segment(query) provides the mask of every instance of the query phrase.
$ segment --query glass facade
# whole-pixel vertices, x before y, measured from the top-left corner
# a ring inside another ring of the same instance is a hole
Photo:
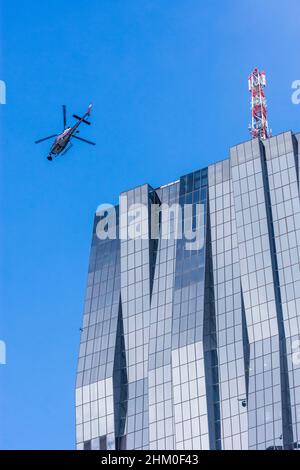
[[[76,390],[76,437],[78,449],[174,449],[179,450],[230,449],[298,449],[300,445],[300,312],[300,246],[299,153],[300,135],[287,132],[263,141],[251,140],[230,148],[230,158],[184,176],[177,181],[156,189],[146,184],[121,194],[115,216],[105,220],[107,213],[95,216],[78,364]],[[104,219],[110,227],[106,237],[99,237],[98,228]],[[129,236],[129,224],[135,220],[135,234]]]

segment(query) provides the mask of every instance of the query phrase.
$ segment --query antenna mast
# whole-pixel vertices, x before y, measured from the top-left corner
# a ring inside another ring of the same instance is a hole
[[[260,72],[258,68],[255,68],[251,73],[248,78],[248,84],[251,95],[252,124],[249,126],[249,130],[253,139],[259,138],[263,140],[269,138],[271,135],[271,130],[269,130],[268,122],[267,117],[267,107],[266,100],[264,92],[264,88],[266,85],[266,76],[264,71]]]

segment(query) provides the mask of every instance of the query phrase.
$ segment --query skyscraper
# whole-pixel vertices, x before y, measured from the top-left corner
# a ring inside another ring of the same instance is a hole
[[[77,375],[76,396],[77,449],[283,449],[297,449],[300,439],[300,258],[299,144],[300,135],[287,132],[262,141],[254,139],[230,148],[230,158],[184,176],[177,181],[155,189],[146,184],[123,193],[117,210],[100,211],[95,216]]]

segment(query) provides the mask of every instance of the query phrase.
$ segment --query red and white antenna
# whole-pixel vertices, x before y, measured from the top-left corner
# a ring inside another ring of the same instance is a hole
[[[253,139],[257,138],[266,139],[271,136],[271,132],[269,129],[267,117],[267,107],[266,100],[264,92],[264,88],[266,85],[266,76],[264,71],[260,72],[258,68],[255,68],[251,73],[248,79],[248,84],[251,95],[252,124],[249,126],[249,130]]]

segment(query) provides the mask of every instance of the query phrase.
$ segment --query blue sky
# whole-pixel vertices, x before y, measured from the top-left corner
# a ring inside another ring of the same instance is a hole
[[[291,103],[291,83],[300,77],[299,49],[300,45],[299,0],[240,1],[160,0],[81,0],[48,2],[0,0],[1,39],[0,78],[7,83],[7,104],[0,107],[1,136],[0,179],[1,231],[0,235],[1,289],[0,337],[7,343],[7,365],[0,367],[0,449],[74,449],[74,394],[75,374],[93,216],[96,206],[103,202],[115,203],[121,191],[146,182],[155,187],[176,179],[181,175],[227,157],[230,146],[247,139],[250,119],[250,100],[246,78],[255,65],[266,70],[270,126],[275,134],[290,129],[299,131],[300,106]],[[69,113],[83,113],[91,100],[94,105],[92,116],[93,125],[81,131],[82,135],[98,143],[94,148],[78,142],[69,153],[50,164],[46,159],[48,142],[35,146],[33,140],[62,130],[61,104],[67,104]]]

